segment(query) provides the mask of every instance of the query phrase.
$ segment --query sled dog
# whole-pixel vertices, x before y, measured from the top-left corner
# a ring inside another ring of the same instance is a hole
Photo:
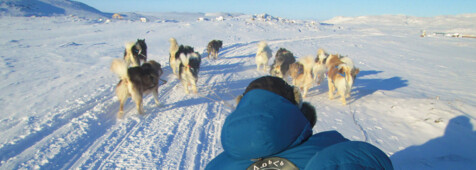
[[[127,100],[130,96],[135,103],[139,114],[144,114],[143,105],[142,100],[144,95],[151,93],[153,94],[156,104],[159,104],[158,98],[158,94],[159,82],[160,77],[163,73],[161,65],[153,60],[150,60],[140,66],[132,67],[128,68],[125,62],[119,59],[114,59],[111,65],[111,70],[120,77],[120,80],[116,87],[116,94],[120,102],[119,111],[117,117],[122,119],[124,112],[124,105]]]
[[[343,62],[342,66],[341,64],[342,70],[345,75],[345,77],[347,84],[346,91],[347,89],[346,96],[346,97],[350,97],[350,92],[353,85],[355,79],[357,75],[360,71],[360,69],[355,67],[353,62],[351,58],[347,57],[343,57],[339,59]]]
[[[270,72],[271,75],[274,76],[282,78],[285,80],[286,80],[286,76],[290,65],[296,61],[292,53],[284,48],[280,48],[277,52],[275,56],[275,59],[271,67]]]
[[[289,71],[292,71],[288,74],[292,77],[293,81],[292,81],[294,86],[298,87],[302,92],[302,97],[306,97],[308,91],[312,86],[313,80],[311,72],[312,69],[314,64],[314,60],[312,56],[308,56],[306,57],[300,58],[299,60],[291,65]],[[298,65],[298,71],[295,71],[293,67]]]
[[[316,81],[317,79],[317,84],[320,85],[320,84],[324,78],[326,73],[327,73],[326,61],[328,54],[322,49],[318,49],[317,56],[314,61],[315,63],[312,69],[313,76],[313,80]]]
[[[341,100],[343,105],[346,105],[346,102],[347,82],[344,76],[339,73],[343,73],[343,65],[341,64],[344,64],[339,58],[337,54],[333,54],[328,57],[326,65],[327,65],[329,71],[328,72],[328,77],[329,95],[329,99],[333,100],[334,96],[334,93],[337,88],[337,93],[341,96]]]
[[[132,62],[132,66],[139,66],[141,63],[142,60],[142,64],[143,63],[147,61],[147,46],[145,42],[145,39],[137,39],[137,41],[135,42],[130,42],[126,43],[125,47],[124,56],[124,60],[126,61],[126,65],[129,66]]]
[[[259,41],[257,53],[255,57],[255,61],[257,65],[257,70],[259,71],[261,66],[263,67],[263,71],[266,71],[268,66],[268,61],[272,56],[272,52],[271,50],[265,41],[261,41],[260,43]]]
[[[210,57],[211,55],[213,59],[217,59],[219,50],[220,50],[221,47],[222,49],[222,41],[220,40],[213,40],[209,42],[207,48],[208,56],[206,57],[210,59]]]
[[[200,54],[196,52],[194,52],[192,47],[186,46],[185,47],[181,46],[180,45],[179,53],[176,54],[180,56],[181,64],[180,62],[179,73],[179,78],[183,85],[186,93],[188,94],[190,93],[189,88],[191,88],[192,92],[196,94],[198,90],[196,85],[198,80],[198,73],[200,68],[201,58]]]
[[[179,49],[179,46],[175,38],[170,38],[169,40],[170,44],[169,53],[169,64],[172,69],[173,73],[173,74],[178,75],[178,71],[180,64],[180,59],[179,55],[176,55]]]

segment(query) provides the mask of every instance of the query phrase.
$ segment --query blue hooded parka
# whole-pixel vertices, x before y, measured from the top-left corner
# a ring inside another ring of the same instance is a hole
[[[223,169],[224,170],[244,170],[254,163],[255,159],[271,157],[279,157],[284,158],[292,162],[300,169],[304,169],[309,165],[310,169],[320,169],[321,166],[326,167],[338,167],[340,159],[333,159],[336,161],[327,161],[321,158],[327,155],[318,154],[327,148],[334,149],[329,146],[341,143],[345,144],[335,149],[336,150],[347,150],[346,147],[353,147],[355,144],[348,145],[349,140],[336,131],[331,131],[323,132],[312,135],[312,128],[310,123],[297,106],[286,99],[270,91],[259,89],[254,89],[245,94],[238,105],[235,111],[230,114],[226,119],[221,132],[221,140],[224,151],[211,161],[206,167],[207,170]],[[367,162],[373,163],[377,160],[375,167],[384,164],[389,167],[392,167],[390,161],[386,155],[377,148],[371,148],[374,146],[368,146],[364,143],[365,146],[373,149],[372,152],[378,152],[380,157],[367,156],[373,159]],[[373,155],[373,153],[366,153],[368,148],[363,147],[364,151],[354,153]],[[328,154],[333,156],[335,150],[331,150]],[[380,161],[389,163],[388,166]],[[324,165],[322,161],[329,164]],[[352,155],[347,157],[352,159]],[[347,158],[344,154],[343,158]]]

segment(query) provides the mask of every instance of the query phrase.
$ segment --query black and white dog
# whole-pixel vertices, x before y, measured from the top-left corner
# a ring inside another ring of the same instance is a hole
[[[196,94],[198,90],[197,89],[196,85],[198,80],[198,73],[200,68],[201,58],[200,54],[194,51],[193,47],[180,45],[178,50],[176,54],[174,54],[180,58],[179,74],[179,78],[181,81],[186,93],[189,94],[189,88],[191,88],[194,94],[195,93]]]
[[[280,48],[277,52],[275,56],[275,59],[271,67],[270,72],[271,75],[274,76],[282,78],[286,80],[286,76],[288,72],[289,66],[296,61],[292,53],[284,48]]]
[[[144,113],[142,100],[144,95],[151,93],[153,94],[156,104],[159,104],[158,97],[159,80],[163,72],[161,65],[153,60],[148,61],[140,66],[132,67],[128,67],[124,61],[119,59],[114,59],[111,65],[111,70],[119,76],[120,80],[116,87],[116,94],[120,102],[119,111],[117,117],[122,119],[124,112],[124,105],[127,100],[130,96],[135,103],[139,114],[143,114]]]
[[[213,59],[217,59],[218,55],[219,49],[222,48],[222,41],[220,40],[213,40],[209,42],[207,47],[208,55],[207,57],[210,58],[211,55]]]
[[[137,39],[137,41],[135,42],[130,42],[126,43],[125,47],[124,56],[124,60],[126,61],[126,65],[129,66],[132,62],[132,66],[140,66],[141,62],[143,63],[147,61],[147,46],[145,42],[145,39]]]

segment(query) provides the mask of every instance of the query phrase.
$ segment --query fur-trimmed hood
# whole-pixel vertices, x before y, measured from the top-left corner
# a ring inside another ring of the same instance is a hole
[[[278,153],[300,144],[311,136],[312,132],[310,123],[301,112],[299,108],[288,100],[274,93],[264,90],[257,89],[247,92],[241,100],[235,111],[229,115],[225,121],[222,131],[221,139],[224,150],[230,156],[237,159],[253,159],[265,157]]]

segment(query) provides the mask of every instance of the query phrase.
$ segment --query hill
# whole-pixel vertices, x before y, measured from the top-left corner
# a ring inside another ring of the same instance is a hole
[[[2,0],[0,3],[0,15],[5,16],[24,16],[28,17],[33,16],[67,16],[72,15],[85,18],[92,18],[111,17],[113,14],[104,13],[98,10],[83,3],[69,0]]]

